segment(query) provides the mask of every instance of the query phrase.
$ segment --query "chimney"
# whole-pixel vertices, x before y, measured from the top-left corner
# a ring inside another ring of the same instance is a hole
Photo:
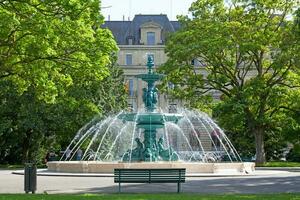
[[[125,15],[123,15],[123,21],[125,21]]]
[[[110,21],[110,15],[108,15],[108,21]]]

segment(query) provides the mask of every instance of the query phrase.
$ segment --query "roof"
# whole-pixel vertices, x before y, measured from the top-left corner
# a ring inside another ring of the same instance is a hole
[[[140,40],[140,26],[148,22],[153,22],[160,25],[162,28],[162,41],[164,44],[167,34],[171,32],[174,32],[180,28],[180,25],[178,21],[169,21],[168,17],[164,14],[156,15],[146,15],[138,14],[140,15],[135,15],[134,19],[131,21],[105,21],[105,24],[101,27],[106,28],[107,28],[111,30],[116,40],[119,45],[126,45],[127,43],[127,39],[131,37],[132,39],[133,37],[133,43],[134,45],[138,45]]]

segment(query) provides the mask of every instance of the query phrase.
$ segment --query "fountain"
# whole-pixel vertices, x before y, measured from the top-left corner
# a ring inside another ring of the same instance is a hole
[[[144,111],[126,113],[122,111],[114,116],[110,116],[100,121],[96,119],[93,120],[80,129],[67,148],[60,161],[48,162],[48,170],[58,172],[104,173],[112,173],[114,168],[186,168],[187,173],[237,173],[241,174],[246,173],[250,173],[254,171],[254,164],[242,162],[241,158],[232,144],[221,129],[217,125],[207,114],[196,111],[190,111],[182,108],[179,113],[166,113],[157,111],[158,91],[154,84],[164,76],[153,71],[154,62],[150,55],[147,63],[148,73],[135,76],[147,83],[147,87],[143,89],[143,102],[145,106]],[[75,155],[82,151],[81,149],[85,150],[82,156],[78,159]]]
[[[156,161],[176,161],[179,159],[177,154],[173,150],[171,147],[164,149],[163,144],[163,138],[157,139],[157,129],[161,129],[165,127],[165,123],[170,122],[177,123],[179,119],[183,117],[182,115],[174,114],[170,114],[154,112],[157,108],[156,107],[157,100],[158,98],[157,89],[155,86],[155,82],[163,78],[161,74],[154,73],[152,67],[154,66],[153,61],[151,56],[149,56],[147,65],[148,67],[148,74],[142,74],[135,76],[141,79],[147,83],[147,88],[143,88],[143,100],[145,107],[146,113],[130,113],[122,114],[118,117],[126,122],[130,121],[136,123],[137,128],[142,129],[144,134],[144,139],[143,144],[140,140],[140,138],[135,138],[137,145],[137,147],[133,152],[131,148],[125,155],[122,160],[126,162],[131,162],[133,161],[138,162],[143,161],[147,162]]]

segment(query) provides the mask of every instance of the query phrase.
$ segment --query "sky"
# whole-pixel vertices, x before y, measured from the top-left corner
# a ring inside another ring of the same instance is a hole
[[[102,13],[107,21],[110,14],[110,20],[123,20],[123,15],[125,18],[125,20],[132,20],[135,14],[167,14],[170,20],[176,20],[176,15],[182,15],[180,14],[187,15],[188,13],[188,9],[194,0],[102,0]]]

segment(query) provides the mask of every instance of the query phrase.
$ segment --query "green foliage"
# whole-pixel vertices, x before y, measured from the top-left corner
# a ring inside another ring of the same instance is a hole
[[[58,150],[63,149],[73,137],[77,130],[86,123],[94,116],[114,112],[123,108],[126,103],[125,91],[123,86],[122,71],[114,65],[117,47],[110,30],[98,28],[104,21],[99,9],[99,1],[93,0],[54,1],[41,0],[20,1],[0,1],[0,139],[0,162],[17,163],[28,160],[41,161],[49,149]]]
[[[291,150],[287,156],[287,160],[289,161],[296,162],[300,162],[300,145],[298,144],[296,144]]]
[[[256,140],[246,149],[246,155],[256,149],[257,164],[265,161],[265,145],[270,147],[269,153],[275,151],[270,149],[275,143],[282,148],[283,135],[286,128],[299,130],[299,121],[294,117],[299,113],[299,98],[295,99],[295,95],[299,95],[300,81],[300,54],[299,21],[293,12],[295,7],[299,7],[299,3],[295,1],[275,0],[277,1],[237,0],[225,4],[223,0],[198,0],[193,3],[190,9],[193,17],[181,16],[179,18],[183,28],[171,36],[168,41],[166,49],[169,60],[160,70],[168,75],[164,83],[170,83],[183,87],[177,87],[170,93],[187,101],[192,105],[196,105],[206,99],[203,95],[207,95],[212,91],[221,94],[221,101],[214,110],[213,115],[218,118],[221,126],[234,136]],[[192,59],[198,59],[201,64],[198,68],[190,64]],[[289,124],[285,121],[293,121],[293,127]],[[294,21],[288,20],[292,16]],[[293,111],[296,115],[290,115]]]
[[[99,13],[99,1],[94,0],[54,1],[47,0],[43,1],[29,0],[31,1],[1,1],[0,6],[1,23],[0,32],[0,78],[8,79],[12,81],[20,94],[32,87],[34,87],[38,98],[47,102],[54,102],[57,96],[64,93],[66,87],[71,86],[77,77],[84,84],[88,84],[89,81],[102,80],[108,73],[107,65],[111,63],[110,54],[117,49],[111,33],[106,29],[95,28],[103,24],[103,18]]]
[[[101,115],[117,111],[125,107],[126,103],[126,98],[123,84],[122,75],[117,67],[110,67],[111,75],[103,80],[96,82],[91,82],[90,85],[82,87],[76,84],[68,89],[66,94],[62,97],[58,97],[55,104],[48,104],[36,97],[33,89],[22,94],[21,96],[17,94],[17,91],[11,88],[5,93],[1,93],[0,97],[4,100],[0,106],[0,118],[3,119],[0,123],[1,130],[0,131],[1,138],[0,143],[0,162],[17,163],[27,159],[35,159],[40,163],[48,150],[52,149],[58,151],[66,147],[80,127],[96,115]],[[111,84],[113,79],[116,87],[106,87]],[[6,91],[8,83],[0,82],[5,84]]]
[[[264,167],[300,167],[300,163],[298,162],[293,162],[277,161],[275,162],[267,162],[263,165],[261,166]]]

